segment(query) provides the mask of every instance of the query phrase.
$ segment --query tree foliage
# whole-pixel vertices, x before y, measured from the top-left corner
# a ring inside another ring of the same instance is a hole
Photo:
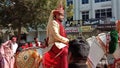
[[[33,24],[36,25],[47,23],[48,18],[51,11],[51,10],[55,8],[57,1],[58,0],[12,0],[9,2],[13,2],[16,4],[5,6],[7,5],[6,2],[8,0],[3,0],[1,1],[0,2],[0,3],[4,5],[0,5],[0,20],[1,20],[0,24],[2,24],[4,26],[8,26],[8,24],[12,24],[12,27],[16,28],[21,24],[22,26],[26,26],[26,24],[28,24],[32,23],[33,26]]]
[[[27,26],[35,28],[36,26],[36,28],[39,27],[45,28],[46,24],[48,20],[48,18],[50,14],[51,10],[53,10],[56,6],[58,0],[0,0],[0,25],[2,25],[4,27],[9,27],[9,23],[11,25],[12,29],[18,29],[18,35],[20,35],[21,27],[23,26]]]
[[[66,9],[67,11],[67,19],[70,20],[72,19],[73,15],[73,4],[71,4],[65,8],[68,8]]]

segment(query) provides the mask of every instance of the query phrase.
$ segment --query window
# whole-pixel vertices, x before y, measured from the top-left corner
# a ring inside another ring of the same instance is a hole
[[[88,4],[89,1],[87,0],[82,0],[82,4]]]
[[[101,2],[110,1],[112,0],[95,0],[95,3]]]
[[[112,12],[111,8],[107,8],[109,9],[103,9],[95,10],[95,17],[98,18],[111,18],[112,16]]]
[[[82,20],[88,20],[89,18],[89,11],[86,11],[82,12]]]
[[[95,0],[95,4],[97,2],[99,2],[99,0]]]
[[[67,6],[74,4],[72,3],[74,2],[71,1],[67,2]]]

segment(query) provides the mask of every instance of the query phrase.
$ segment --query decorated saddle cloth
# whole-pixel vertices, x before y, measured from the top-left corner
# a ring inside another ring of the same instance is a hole
[[[25,50],[18,53],[15,58],[16,58],[16,63],[15,64],[16,68],[39,68],[41,60],[42,57],[40,56],[36,49],[30,50],[32,49],[27,49],[29,50]]]

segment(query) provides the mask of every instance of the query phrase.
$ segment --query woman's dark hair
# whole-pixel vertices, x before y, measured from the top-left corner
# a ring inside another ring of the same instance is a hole
[[[16,38],[18,37],[14,35],[10,37],[10,39],[11,41],[13,37],[17,37]]]
[[[34,40],[38,39],[36,38],[38,37],[34,37]]]
[[[69,52],[71,52],[73,60],[74,59],[83,60],[87,60],[87,58],[89,53],[90,47],[87,42],[83,37],[78,37],[78,38],[73,40],[69,42]]]

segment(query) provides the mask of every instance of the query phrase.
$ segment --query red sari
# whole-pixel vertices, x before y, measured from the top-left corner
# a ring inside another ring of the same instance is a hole
[[[48,50],[47,54],[46,52],[45,55],[43,57],[43,68],[68,68],[68,63],[67,59],[68,53],[68,46],[65,47],[61,49],[58,49],[55,45],[55,43],[49,52]],[[57,20],[56,20],[59,25],[60,31],[60,35],[64,37],[66,37],[66,33],[64,28],[61,22]]]

